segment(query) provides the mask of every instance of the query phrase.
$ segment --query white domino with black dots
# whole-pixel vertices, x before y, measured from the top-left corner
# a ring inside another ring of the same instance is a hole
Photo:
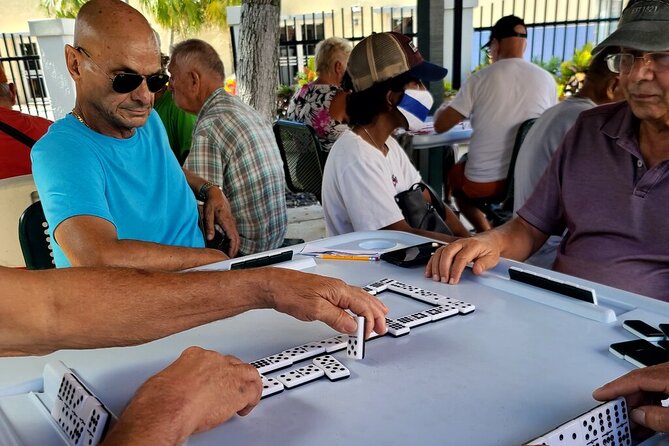
[[[413,314],[401,317],[396,320],[407,327],[412,328],[425,324],[432,322],[431,316],[422,312],[418,312]]]
[[[49,365],[50,370],[58,374],[63,373],[56,395],[52,395],[54,402],[50,414],[67,438],[69,446],[94,446],[99,444],[110,421],[110,415],[107,410],[93,394],[89,392],[70,370],[61,363]],[[45,392],[49,393],[53,391],[52,384],[45,381]],[[51,378],[56,378],[52,374]]]
[[[396,282],[392,279],[388,278],[384,278],[363,287],[363,291],[364,290],[371,294],[375,295],[381,292],[386,290],[390,284]]]
[[[330,381],[336,381],[348,378],[350,375],[350,371],[340,362],[331,355],[323,355],[313,359],[313,364],[317,367],[323,370],[325,374]]]
[[[347,353],[347,357],[355,359],[363,359],[365,351],[365,341],[364,337],[365,329],[365,318],[361,316],[356,317],[357,327],[356,334],[348,336]]]
[[[320,341],[319,342],[325,349],[325,353],[331,353],[346,349],[348,337],[345,335],[337,335],[337,336]]]
[[[439,317],[431,317],[431,321],[440,320],[455,314],[466,315],[476,310],[473,304],[439,294],[413,285],[387,278],[385,278],[364,287],[373,290],[373,294],[377,294],[386,289],[416,300],[433,305],[438,308]],[[415,315],[404,316],[410,320],[416,319]],[[430,311],[429,316],[436,316],[435,311]],[[452,308],[458,309],[456,313],[452,313]],[[440,307],[450,307],[450,309]],[[397,318],[398,321],[402,318]]]
[[[261,377],[263,388],[261,395],[261,399],[283,392],[285,388],[284,384],[275,378],[267,377],[261,375]]]
[[[282,383],[288,390],[308,383],[321,378],[326,374],[323,370],[312,363],[310,365],[292,370],[287,371],[278,376],[276,379]]]
[[[569,446],[630,446],[632,442],[626,402],[624,398],[619,398],[600,405],[570,421],[559,426],[553,430],[527,443],[528,445]]]
[[[389,334],[394,337],[398,337],[403,336],[410,333],[410,328],[403,324],[397,321],[392,319],[386,318],[386,323],[387,329]]]
[[[294,362],[292,357],[280,353],[268,357],[259,359],[250,363],[252,365],[257,369],[260,374],[264,374],[267,373],[291,366]]]
[[[365,354],[364,317],[356,317],[358,325],[355,335],[338,335],[326,339],[305,344],[285,350],[280,353],[250,362],[261,375],[263,385],[262,398],[277,394],[286,389],[290,389],[318,379],[324,374],[333,382],[350,376],[350,370],[329,354],[346,349],[347,357],[355,359],[363,359]],[[362,288],[372,295],[388,290],[433,305],[433,308],[395,319],[386,318],[388,333],[394,337],[410,334],[411,328],[460,314],[466,314],[475,310],[474,305],[389,278],[382,278]],[[275,378],[263,376],[268,373],[286,368],[296,363],[313,357],[313,363],[308,366],[286,371]],[[368,340],[382,336],[372,331]]]

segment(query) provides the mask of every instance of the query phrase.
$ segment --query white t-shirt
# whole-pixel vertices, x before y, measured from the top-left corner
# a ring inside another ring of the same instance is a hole
[[[451,107],[470,120],[473,131],[469,146],[468,158],[465,169],[465,176],[470,180],[476,182],[490,182],[507,178],[511,155],[516,133],[521,123],[528,119],[538,117],[543,111],[557,103],[556,83],[553,77],[545,70],[521,58],[513,58],[500,60],[470,76],[451,103]]]
[[[377,230],[404,219],[401,211],[394,200],[395,195],[410,188],[413,184],[421,181],[420,174],[411,163],[407,155],[394,138],[390,137],[385,141],[389,150],[386,156],[352,131],[347,129],[337,140],[330,151],[325,168],[322,187],[322,199],[327,237],[357,231]]]

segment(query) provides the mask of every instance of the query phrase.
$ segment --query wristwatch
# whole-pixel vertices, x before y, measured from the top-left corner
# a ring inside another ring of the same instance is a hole
[[[207,194],[209,190],[213,187],[218,187],[216,184],[210,181],[206,181],[200,188],[198,192],[197,197],[200,201],[205,202],[207,198]]]

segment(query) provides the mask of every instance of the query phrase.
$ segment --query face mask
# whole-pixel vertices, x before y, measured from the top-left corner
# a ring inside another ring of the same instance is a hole
[[[429,91],[425,90],[407,89],[397,106],[398,109],[406,119],[409,125],[407,129],[414,131],[420,130],[424,125],[424,123],[433,104],[433,98]]]

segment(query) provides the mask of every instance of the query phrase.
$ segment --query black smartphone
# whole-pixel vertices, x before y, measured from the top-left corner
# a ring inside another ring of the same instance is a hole
[[[657,341],[658,346],[665,349],[665,350],[669,350],[669,340],[664,339],[666,340]]]
[[[669,361],[669,351],[649,343],[651,345],[633,351],[625,355],[624,359],[638,367],[647,367],[664,363]]]
[[[421,244],[400,249],[391,251],[381,254],[380,259],[399,266],[404,267],[427,264],[430,258],[439,247],[444,246],[444,243],[434,242],[427,242]]]
[[[665,323],[661,324],[659,324],[659,326],[660,330],[664,333],[665,337],[669,338],[669,324]]]
[[[643,321],[639,320],[625,320],[622,327],[639,337],[648,341],[658,341],[666,338],[663,332],[657,328],[650,325]]]
[[[611,344],[609,348],[609,351],[616,356],[621,359],[625,359],[625,356],[640,350],[647,349],[655,346],[648,341],[641,339],[637,339],[639,340],[634,340],[615,343]]]

